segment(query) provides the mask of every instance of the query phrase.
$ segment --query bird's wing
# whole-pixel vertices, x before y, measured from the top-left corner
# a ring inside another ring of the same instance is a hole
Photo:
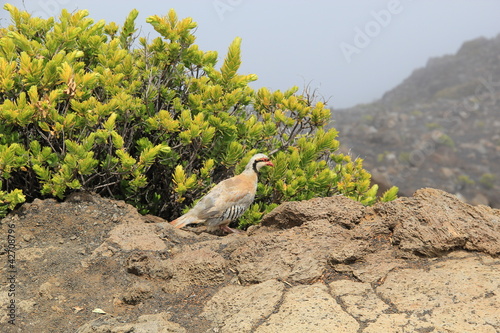
[[[216,185],[206,196],[201,199],[195,207],[198,211],[198,217],[202,219],[216,218],[220,216],[229,208],[236,205],[249,205],[253,199],[255,194],[255,181],[246,177],[235,176],[235,177],[225,180]]]

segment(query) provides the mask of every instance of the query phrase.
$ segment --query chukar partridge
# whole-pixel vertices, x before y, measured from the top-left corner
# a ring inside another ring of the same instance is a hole
[[[181,228],[189,224],[198,223],[204,223],[208,230],[215,230],[218,228],[229,233],[237,232],[227,226],[233,221],[239,218],[249,207],[252,203],[254,199],[257,187],[258,175],[259,170],[264,166],[274,166],[266,155],[262,154],[257,154],[252,157],[242,173],[219,183],[213,188],[202,198],[198,202],[191,210],[170,223],[177,228]]]

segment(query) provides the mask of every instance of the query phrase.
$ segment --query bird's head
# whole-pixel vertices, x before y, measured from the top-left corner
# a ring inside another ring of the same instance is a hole
[[[259,170],[264,166],[274,166],[267,155],[259,153],[259,154],[254,155],[250,160],[245,169],[246,170],[254,170],[257,174]]]

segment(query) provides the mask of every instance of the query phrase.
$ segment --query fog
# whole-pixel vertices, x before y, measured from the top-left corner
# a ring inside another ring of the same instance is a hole
[[[253,73],[258,75],[259,80],[251,84],[255,88],[264,87],[285,90],[293,86],[312,88],[334,108],[342,108],[373,101],[408,77],[414,69],[424,66],[429,58],[455,53],[464,42],[481,36],[491,38],[500,33],[500,0],[444,0],[436,1],[424,0],[318,1],[210,0],[138,1],[124,0],[116,1],[88,0],[13,0],[7,2],[40,17],[57,16],[61,9],[88,9],[92,19],[111,21],[121,24],[133,7],[141,12],[136,22],[140,29],[139,34],[151,38],[157,37],[156,32],[145,21],[146,17],[155,14],[164,15],[173,7],[181,18],[190,16],[199,24],[195,34],[201,50],[216,50],[222,59],[231,41],[238,36],[243,37],[242,48],[243,63],[239,73],[246,74]],[[10,23],[7,12],[3,9],[0,14],[0,25],[4,27]]]

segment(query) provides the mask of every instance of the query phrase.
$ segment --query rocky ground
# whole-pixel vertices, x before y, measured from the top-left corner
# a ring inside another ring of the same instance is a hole
[[[484,206],[472,206],[443,191],[423,188],[412,197],[366,207],[342,196],[283,204],[264,218],[261,225],[239,234],[220,236],[207,233],[201,228],[178,230],[156,217],[142,216],[132,207],[124,203],[82,193],[74,194],[64,202],[35,200],[7,216],[0,224],[2,272],[2,281],[14,277],[14,283],[2,283],[0,289],[0,322],[2,332],[113,332],[260,332],[500,332],[500,211]],[[8,234],[15,236],[15,261],[9,261],[10,247]],[[15,311],[9,312],[7,305],[15,300]],[[14,325],[9,323],[9,313],[15,313]]]

